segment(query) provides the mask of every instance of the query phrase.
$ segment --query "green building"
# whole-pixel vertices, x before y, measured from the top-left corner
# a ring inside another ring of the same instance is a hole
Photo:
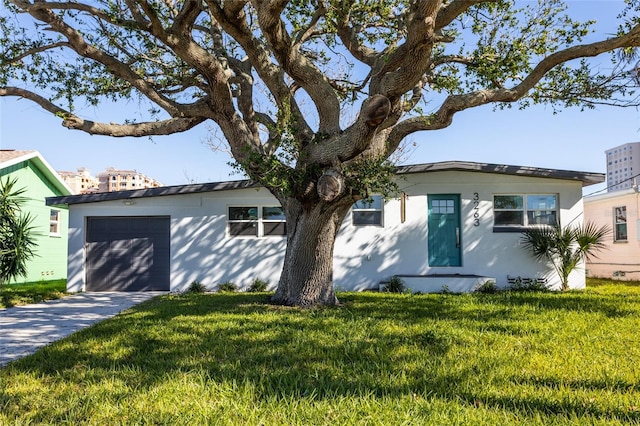
[[[33,225],[37,244],[34,250],[36,255],[28,264],[26,277],[19,278],[15,283],[46,281],[67,278],[68,214],[66,207],[50,207],[45,204],[45,197],[71,195],[72,191],[67,185],[37,151],[0,150],[0,178],[3,182],[9,179],[17,179],[16,188],[26,188],[24,195],[28,200],[22,210],[30,212],[34,219]]]

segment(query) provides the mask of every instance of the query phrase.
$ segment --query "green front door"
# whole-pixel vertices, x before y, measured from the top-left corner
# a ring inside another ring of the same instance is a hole
[[[460,222],[460,196],[456,194],[438,194],[436,195],[428,195],[428,252],[429,266],[461,266],[461,245]]]

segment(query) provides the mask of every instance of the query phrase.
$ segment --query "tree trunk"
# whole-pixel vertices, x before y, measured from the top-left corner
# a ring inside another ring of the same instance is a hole
[[[289,198],[283,205],[287,218],[287,244],[283,268],[277,290],[272,300],[276,303],[293,306],[310,307],[318,305],[334,305],[338,303],[333,286],[333,255],[335,240],[341,224],[351,205],[351,200],[343,200],[336,202],[328,203],[320,201],[310,205],[303,205],[297,200]]]

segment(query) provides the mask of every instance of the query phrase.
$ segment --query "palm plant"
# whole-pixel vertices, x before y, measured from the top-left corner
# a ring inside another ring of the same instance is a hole
[[[35,256],[34,249],[36,245],[34,237],[33,217],[30,213],[20,214],[21,207],[27,199],[23,196],[25,188],[15,189],[17,179],[9,179],[0,182],[0,286],[14,279],[27,274],[27,261]]]
[[[562,227],[558,224],[551,226],[535,227],[527,228],[523,233],[522,241],[523,247],[531,252],[536,259],[550,261],[561,279],[561,287],[564,292],[569,289],[568,281],[570,273],[576,268],[581,261],[594,257],[596,252],[605,248],[605,240],[610,231],[609,227],[605,226],[599,227],[592,223],[587,223],[581,226],[569,227]]]

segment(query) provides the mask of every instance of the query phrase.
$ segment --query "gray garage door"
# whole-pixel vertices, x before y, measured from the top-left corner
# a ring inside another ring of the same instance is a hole
[[[170,291],[169,275],[170,251],[170,217],[91,217],[87,219],[86,246],[86,291]]]

